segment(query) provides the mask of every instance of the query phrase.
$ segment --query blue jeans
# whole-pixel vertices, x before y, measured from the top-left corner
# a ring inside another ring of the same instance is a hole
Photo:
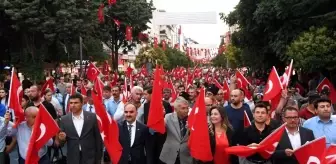
[[[47,154],[42,157],[40,159],[38,163],[41,164],[51,164],[48,154]],[[24,159],[20,157],[19,160],[19,164],[25,164],[25,159]]]

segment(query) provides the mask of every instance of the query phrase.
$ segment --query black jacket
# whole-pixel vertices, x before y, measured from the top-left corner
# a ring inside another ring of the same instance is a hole
[[[146,102],[145,104],[144,102],[144,124],[148,125],[147,124],[149,111],[150,106],[150,102]],[[162,101],[165,111],[166,114],[174,112],[173,111],[171,105],[169,103],[162,100]]]
[[[287,131],[285,130],[282,136],[276,149],[276,150],[272,156],[273,164],[298,164],[298,162],[294,155],[293,155],[290,157],[288,157],[285,153],[285,149],[293,149],[289,139]],[[300,137],[301,141],[301,145],[305,144],[306,142],[314,140],[315,138],[313,133],[312,130],[306,128],[300,127],[299,128]]]

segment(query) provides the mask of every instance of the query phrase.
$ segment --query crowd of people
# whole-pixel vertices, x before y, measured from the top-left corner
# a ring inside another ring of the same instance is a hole
[[[272,107],[271,103],[262,101],[266,80],[262,78],[251,77],[250,91],[253,95],[253,99],[246,99],[246,90],[237,87],[237,78],[225,69],[218,69],[211,77],[222,83],[225,79],[229,84],[229,99],[225,99],[226,91],[212,83],[205,71],[193,79],[192,85],[185,85],[186,80],[168,76],[164,78],[173,82],[173,88],[164,87],[162,92],[163,96],[162,102],[164,110],[166,133],[162,134],[150,129],[147,124],[153,89],[153,75],[139,76],[132,81],[120,79],[113,84],[109,82],[114,77],[102,78],[104,84],[103,91],[103,103],[108,114],[118,123],[119,131],[119,141],[123,149],[119,164],[243,164],[294,164],[299,163],[293,154],[295,150],[306,143],[322,136],[326,136],[326,147],[336,143],[336,117],[334,113],[333,103],[329,98],[330,92],[327,88],[318,94],[314,80],[309,81],[306,95],[302,95],[292,86],[283,89],[280,101],[276,107]],[[69,76],[54,77],[55,90],[49,88],[41,90],[42,86],[38,84],[33,84],[27,77],[21,82],[24,92],[21,105],[24,110],[26,120],[14,128],[15,114],[9,107],[8,100],[11,76],[9,74],[5,81],[1,83],[0,90],[0,164],[24,164],[35,118],[42,103],[60,128],[60,132],[39,150],[40,164],[60,163],[85,164],[111,163],[109,155],[104,147],[102,135],[99,130],[92,96],[93,83],[86,79],[77,78],[73,79]],[[190,131],[187,120],[189,114],[195,103],[201,88],[205,88],[205,95],[204,100],[207,113],[211,150],[214,160],[206,162],[193,158],[190,154],[188,143]],[[225,148],[230,146],[241,145],[254,147],[284,123],[286,128],[276,150],[270,158],[264,159],[258,152],[245,158],[226,153]],[[244,126],[244,118],[245,112],[251,122],[251,126]],[[133,85],[124,85],[124,82],[131,83]],[[74,95],[72,88],[76,90]],[[126,102],[125,97],[129,93]],[[176,98],[172,95],[176,93]],[[66,153],[62,152],[67,149]]]

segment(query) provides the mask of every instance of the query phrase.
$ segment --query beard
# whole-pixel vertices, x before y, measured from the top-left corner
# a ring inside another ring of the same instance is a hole
[[[34,96],[36,97],[31,97],[30,99],[31,101],[35,101],[39,100],[39,96]]]

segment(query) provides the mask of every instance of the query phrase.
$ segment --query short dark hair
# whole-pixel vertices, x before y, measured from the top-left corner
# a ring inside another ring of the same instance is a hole
[[[112,90],[110,86],[106,85],[108,86],[105,86],[103,87],[103,91],[110,91],[111,93],[111,89]]]
[[[265,108],[267,114],[268,112],[267,106],[263,103],[257,103],[255,106],[254,110],[253,108],[253,114],[257,108]]]
[[[286,106],[288,107],[283,108],[282,113],[283,116],[285,116],[285,113],[288,111],[294,111],[299,112],[297,108],[290,106]]]
[[[318,104],[324,102],[328,102],[326,103],[332,104],[330,99],[322,97],[317,99],[314,101],[314,108],[317,109],[318,108]]]
[[[116,88],[118,88],[118,92],[119,91],[121,90],[120,86],[116,85],[114,86],[112,86],[111,89]]]
[[[185,88],[185,86],[183,85],[179,85],[178,88],[183,88],[181,87]]]
[[[69,100],[74,99],[79,99],[82,104],[83,102],[83,96],[80,94],[76,93],[72,95],[69,97]]]
[[[144,92],[145,90],[148,94],[152,94],[152,87],[150,86],[146,87],[144,89]]]
[[[21,97],[27,101],[29,101],[30,100],[28,96],[27,95],[23,95],[23,97]]]

